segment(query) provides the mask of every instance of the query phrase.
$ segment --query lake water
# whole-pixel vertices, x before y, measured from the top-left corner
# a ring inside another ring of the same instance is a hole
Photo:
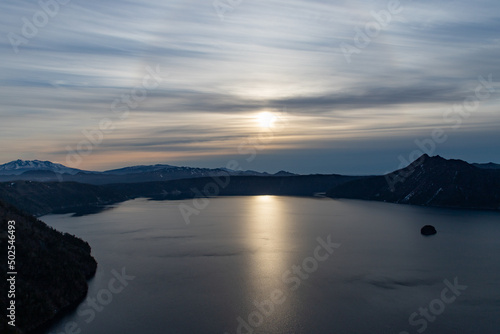
[[[151,201],[139,199],[123,203],[110,210],[87,216],[53,215],[41,217],[47,224],[59,230],[79,236],[91,244],[93,255],[99,263],[98,272],[89,285],[90,304],[86,302],[51,328],[47,333],[123,334],[192,333],[373,333],[500,333],[500,213],[428,208],[360,201],[268,196],[250,197],[223,197],[209,200],[208,205],[186,223],[179,209],[180,205],[193,207],[193,200],[175,201]],[[419,229],[425,224],[433,224],[439,232],[430,238],[422,236]]]

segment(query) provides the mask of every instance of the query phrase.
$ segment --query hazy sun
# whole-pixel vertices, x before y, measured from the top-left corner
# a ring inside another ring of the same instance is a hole
[[[262,113],[258,114],[257,119],[258,122],[260,127],[265,128],[269,128],[273,127],[275,122],[276,122],[277,118],[273,113],[267,112],[260,112]]]

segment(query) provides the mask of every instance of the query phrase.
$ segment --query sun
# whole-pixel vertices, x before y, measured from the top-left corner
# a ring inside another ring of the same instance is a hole
[[[277,116],[274,114],[270,112],[262,112],[258,114],[256,118],[261,128],[272,128],[277,119]]]

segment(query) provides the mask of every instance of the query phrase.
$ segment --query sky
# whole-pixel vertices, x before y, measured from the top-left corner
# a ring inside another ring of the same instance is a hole
[[[79,169],[104,170],[132,165],[164,163],[172,165],[215,168],[231,165],[244,169],[272,172],[283,170],[300,173],[380,174],[403,166],[423,153],[475,162],[500,162],[500,5],[499,1],[431,0],[314,1],[284,0],[103,1],[61,0],[21,1],[5,0],[0,3],[0,143],[0,164],[19,159],[49,160]]]

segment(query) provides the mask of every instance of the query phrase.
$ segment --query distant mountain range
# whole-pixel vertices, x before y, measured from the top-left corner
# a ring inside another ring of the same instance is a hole
[[[26,172],[35,171],[50,171],[55,173],[66,174],[74,175],[82,171],[78,169],[70,168],[60,164],[53,163],[49,161],[29,160],[28,161],[22,160],[17,160],[4,164],[0,165],[0,175],[4,176],[7,175],[20,175]]]
[[[68,167],[48,161],[31,160],[31,161],[16,160],[2,165],[0,165],[0,182],[17,181],[22,180],[44,182],[75,182],[91,184],[134,183],[171,180],[189,178],[220,176],[228,174],[234,176],[238,175],[247,176],[291,176],[295,174],[284,171],[281,171],[275,174],[263,173],[249,170],[245,171],[233,170],[222,168],[211,169],[207,168],[181,167],[164,164],[134,166],[100,172],[94,171],[87,171]]]
[[[459,160],[448,160],[438,156],[424,155],[404,168],[382,176],[300,175],[282,172],[273,175],[249,171],[242,172],[224,169],[209,169],[160,165],[127,167],[104,172],[91,172],[70,168],[47,161],[15,161],[0,166],[0,177],[7,178],[9,182],[0,182],[0,224],[3,231],[7,231],[7,220],[16,220],[16,254],[21,260],[19,264],[18,288],[21,292],[15,301],[19,303],[18,326],[15,330],[0,321],[0,333],[20,334],[31,332],[76,306],[85,296],[88,288],[86,280],[93,276],[96,270],[96,263],[90,252],[90,246],[79,238],[53,230],[37,219],[19,210],[38,216],[53,213],[66,213],[85,214],[97,212],[109,205],[136,198],[143,197],[155,200],[174,200],[200,197],[245,195],[324,196],[439,207],[474,209],[500,210],[500,169],[498,164],[472,164]],[[0,245],[3,250],[7,248],[7,233],[0,233]],[[7,291],[7,280],[0,281],[0,290]],[[1,262],[0,268],[5,274],[7,262]],[[7,308],[5,298],[0,300],[0,307]],[[68,182],[69,178],[83,182]]]
[[[487,164],[488,168],[483,165],[471,164],[461,160],[448,160],[439,156],[431,157],[423,155],[407,167],[383,176],[377,176],[355,180],[334,187],[327,192],[327,196],[335,198],[344,198],[381,201],[395,203],[442,207],[500,210],[500,168],[490,168],[492,164]]]
[[[101,210],[104,206],[135,198],[144,197],[154,199],[181,199],[197,197],[248,195],[314,196],[322,193],[333,198],[346,198],[382,201],[396,203],[430,206],[476,209],[500,210],[500,169],[492,168],[494,164],[472,164],[459,160],[448,160],[438,156],[434,157],[424,155],[407,167],[385,175],[377,176],[311,175],[294,175],[285,171],[273,175],[249,171],[244,172],[220,169],[207,169],[164,165],[136,166],[103,172],[79,172],[74,175],[35,168],[18,175],[2,176],[9,178],[8,182],[0,182],[0,199],[12,204],[27,212],[36,215],[42,215],[50,213],[75,213],[83,214]],[[226,183],[226,179],[228,183],[218,187],[215,193],[203,192],[206,186],[215,182]],[[58,171],[65,166],[57,166]],[[55,165],[49,162],[47,166]]]
[[[496,164],[491,162],[489,163],[473,163],[472,165],[479,168],[486,169],[500,169],[500,164]]]

